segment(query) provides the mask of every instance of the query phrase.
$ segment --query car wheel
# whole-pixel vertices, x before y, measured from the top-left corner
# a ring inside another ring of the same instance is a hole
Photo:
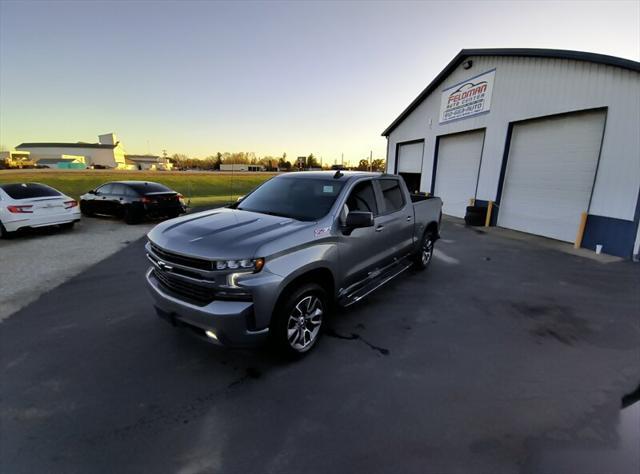
[[[323,321],[327,316],[329,305],[325,290],[319,285],[311,283],[295,289],[285,300],[276,312],[271,328],[270,334],[277,349],[286,356],[290,358],[299,358],[315,347],[321,335]]]
[[[1,221],[0,224],[0,238],[7,239],[11,238],[14,234],[14,232],[8,232],[2,223]]]
[[[434,233],[430,231],[426,231],[424,235],[417,253],[416,254],[414,259],[416,268],[420,270],[425,270],[429,265],[432,259],[434,250],[435,241],[436,239]]]
[[[80,210],[82,214],[83,215],[87,217],[92,217],[95,215],[94,214],[91,210],[90,212],[89,205],[86,203],[81,201],[80,206]]]
[[[126,207],[124,213],[124,220],[127,224],[132,225],[134,225],[140,223],[142,219],[140,213],[136,212],[133,208],[129,207]]]
[[[60,225],[59,227],[65,230],[72,230],[75,224],[75,220],[71,222],[65,223]]]

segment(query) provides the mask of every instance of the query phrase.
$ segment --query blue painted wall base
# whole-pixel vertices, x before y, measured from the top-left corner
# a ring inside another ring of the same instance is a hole
[[[582,247],[596,251],[595,250],[597,244],[603,245],[602,251],[607,254],[619,256],[628,259],[633,258],[633,249],[636,233],[636,223],[631,221],[602,216],[588,215],[584,236],[583,235]]]

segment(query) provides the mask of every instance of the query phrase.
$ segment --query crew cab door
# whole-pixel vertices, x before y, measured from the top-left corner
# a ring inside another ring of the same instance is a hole
[[[382,255],[385,263],[389,262],[395,257],[401,257],[409,253],[413,247],[414,231],[414,213],[413,206],[400,179],[396,177],[385,177],[374,180],[380,204],[380,214],[376,219],[374,228],[377,233],[382,236],[385,243]]]
[[[366,278],[369,273],[380,266],[380,260],[386,244],[384,235],[376,231],[376,225],[378,217],[378,204],[375,190],[372,178],[357,182],[350,190],[337,223],[339,229],[344,223],[348,211],[357,211],[372,212],[374,216],[374,226],[355,229],[348,233],[342,232],[339,236],[339,251],[340,265],[345,287],[353,284]]]

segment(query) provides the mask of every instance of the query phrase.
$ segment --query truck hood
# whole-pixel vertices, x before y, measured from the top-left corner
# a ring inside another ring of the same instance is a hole
[[[301,230],[314,226],[314,222],[303,222],[288,218],[226,208],[222,208],[188,215],[159,224],[148,233],[148,238],[156,245],[166,250],[180,254],[214,260],[219,259],[235,259],[265,257],[254,253],[259,246]]]

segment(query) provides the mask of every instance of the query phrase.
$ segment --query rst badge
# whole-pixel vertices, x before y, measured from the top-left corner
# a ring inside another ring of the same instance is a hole
[[[331,229],[330,225],[329,227],[318,228],[314,229],[314,237],[317,238],[324,236],[330,233]]]

